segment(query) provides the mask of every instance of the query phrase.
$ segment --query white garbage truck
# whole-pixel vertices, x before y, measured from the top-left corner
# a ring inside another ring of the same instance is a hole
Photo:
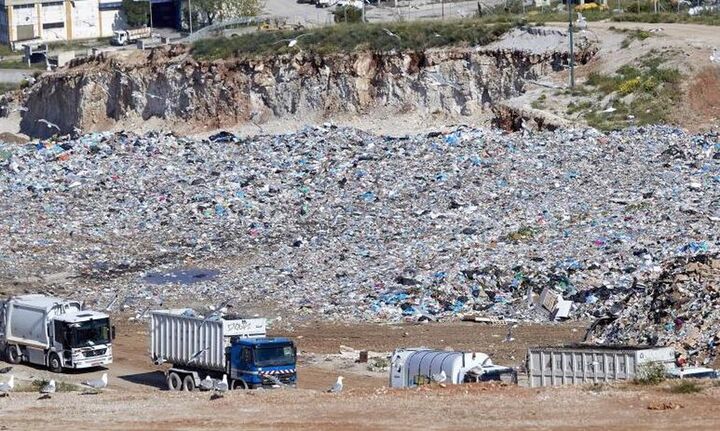
[[[404,388],[413,387],[434,382],[446,384],[454,384],[471,383],[485,381],[502,381],[510,383],[517,383],[517,372],[512,368],[494,364],[486,353],[436,350],[425,348],[405,348],[395,350],[391,357],[389,384],[391,388]]]
[[[84,309],[81,302],[36,294],[28,294],[9,298],[0,302],[0,350],[7,361],[13,364],[24,362],[45,366],[54,372],[60,372],[64,369],[80,369],[107,365],[112,363],[112,341],[115,331],[107,314]]]
[[[142,27],[142,28],[123,30],[118,30],[114,31],[111,41],[112,45],[122,46],[137,42],[138,40],[150,38],[152,36],[152,32],[151,28],[147,27]]]

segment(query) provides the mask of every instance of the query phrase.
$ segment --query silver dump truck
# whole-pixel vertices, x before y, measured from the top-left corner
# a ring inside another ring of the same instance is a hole
[[[0,302],[0,350],[8,362],[15,364],[23,361],[48,367],[51,371],[60,372],[65,368],[78,369],[107,365],[112,363],[112,341],[115,332],[107,314],[83,309],[81,302],[35,294],[12,297]]]

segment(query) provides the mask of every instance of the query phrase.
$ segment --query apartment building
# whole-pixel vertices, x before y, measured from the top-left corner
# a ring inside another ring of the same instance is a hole
[[[12,45],[17,42],[28,41],[38,41],[47,42],[112,36],[114,30],[126,28],[121,9],[121,0],[0,0],[0,43]]]

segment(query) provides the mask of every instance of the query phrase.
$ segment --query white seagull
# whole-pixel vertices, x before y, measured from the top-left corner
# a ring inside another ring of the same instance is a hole
[[[7,383],[0,383],[0,396],[5,397],[5,396],[9,396],[9,394],[13,389],[15,385],[14,382],[14,375],[11,375]]]
[[[213,389],[214,391],[210,398],[212,400],[219,399],[217,398],[222,398],[224,393],[228,391],[229,387],[228,385],[227,376],[224,374],[221,381],[215,381]]]
[[[308,33],[304,33],[297,36],[295,38],[283,39],[277,41],[273,44],[278,44],[284,42],[288,42],[288,47],[294,47],[297,43],[299,38],[310,35]]]
[[[49,128],[54,128],[60,131],[60,127],[55,124],[45,119],[40,119],[36,121],[46,124],[46,125]]]
[[[193,354],[188,362],[189,364],[195,362],[204,354],[208,351],[210,347],[209,346],[197,352],[196,352]]]
[[[330,393],[338,393],[342,392],[343,388],[343,376],[338,376],[337,380],[333,386],[326,392]]]
[[[200,390],[207,391],[212,390],[214,387],[214,382],[212,378],[208,375],[205,379],[201,380],[199,386],[198,386]]]
[[[433,374],[431,377],[432,381],[442,384],[443,383],[447,380],[447,376],[444,370],[440,370],[442,371],[439,373]]]
[[[37,399],[50,399],[52,393],[53,395],[56,391],[56,383],[54,379],[51,379],[49,382],[42,386],[39,393],[43,395]]]
[[[102,378],[98,379],[83,381],[82,384],[96,390],[98,390],[106,388],[108,384],[108,380],[107,373],[103,373]]]
[[[399,40],[401,39],[400,36],[394,33],[388,29],[387,28],[383,28],[383,31],[388,35],[391,37],[394,37],[398,39]]]

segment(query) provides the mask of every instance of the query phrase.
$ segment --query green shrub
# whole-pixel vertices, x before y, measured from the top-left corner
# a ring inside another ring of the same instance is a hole
[[[334,22],[339,23],[358,23],[362,22],[362,10],[350,5],[345,6],[337,6],[333,12],[334,18]]]
[[[637,372],[634,380],[636,384],[649,385],[656,385],[664,381],[666,377],[666,371],[664,365],[659,362],[647,362],[637,366]]]
[[[488,24],[476,19],[458,20],[384,23],[380,24],[353,24],[329,26],[311,30],[297,31],[254,32],[229,39],[225,38],[207,39],[196,42],[193,46],[193,53],[197,58],[209,60],[246,55],[273,55],[294,52],[300,49],[321,54],[336,52],[350,52],[362,49],[373,51],[408,50],[419,50],[436,47],[458,45],[487,45],[518,24]],[[290,47],[283,40],[295,38],[303,35],[294,47]],[[398,37],[387,34],[386,29],[390,31]]]

